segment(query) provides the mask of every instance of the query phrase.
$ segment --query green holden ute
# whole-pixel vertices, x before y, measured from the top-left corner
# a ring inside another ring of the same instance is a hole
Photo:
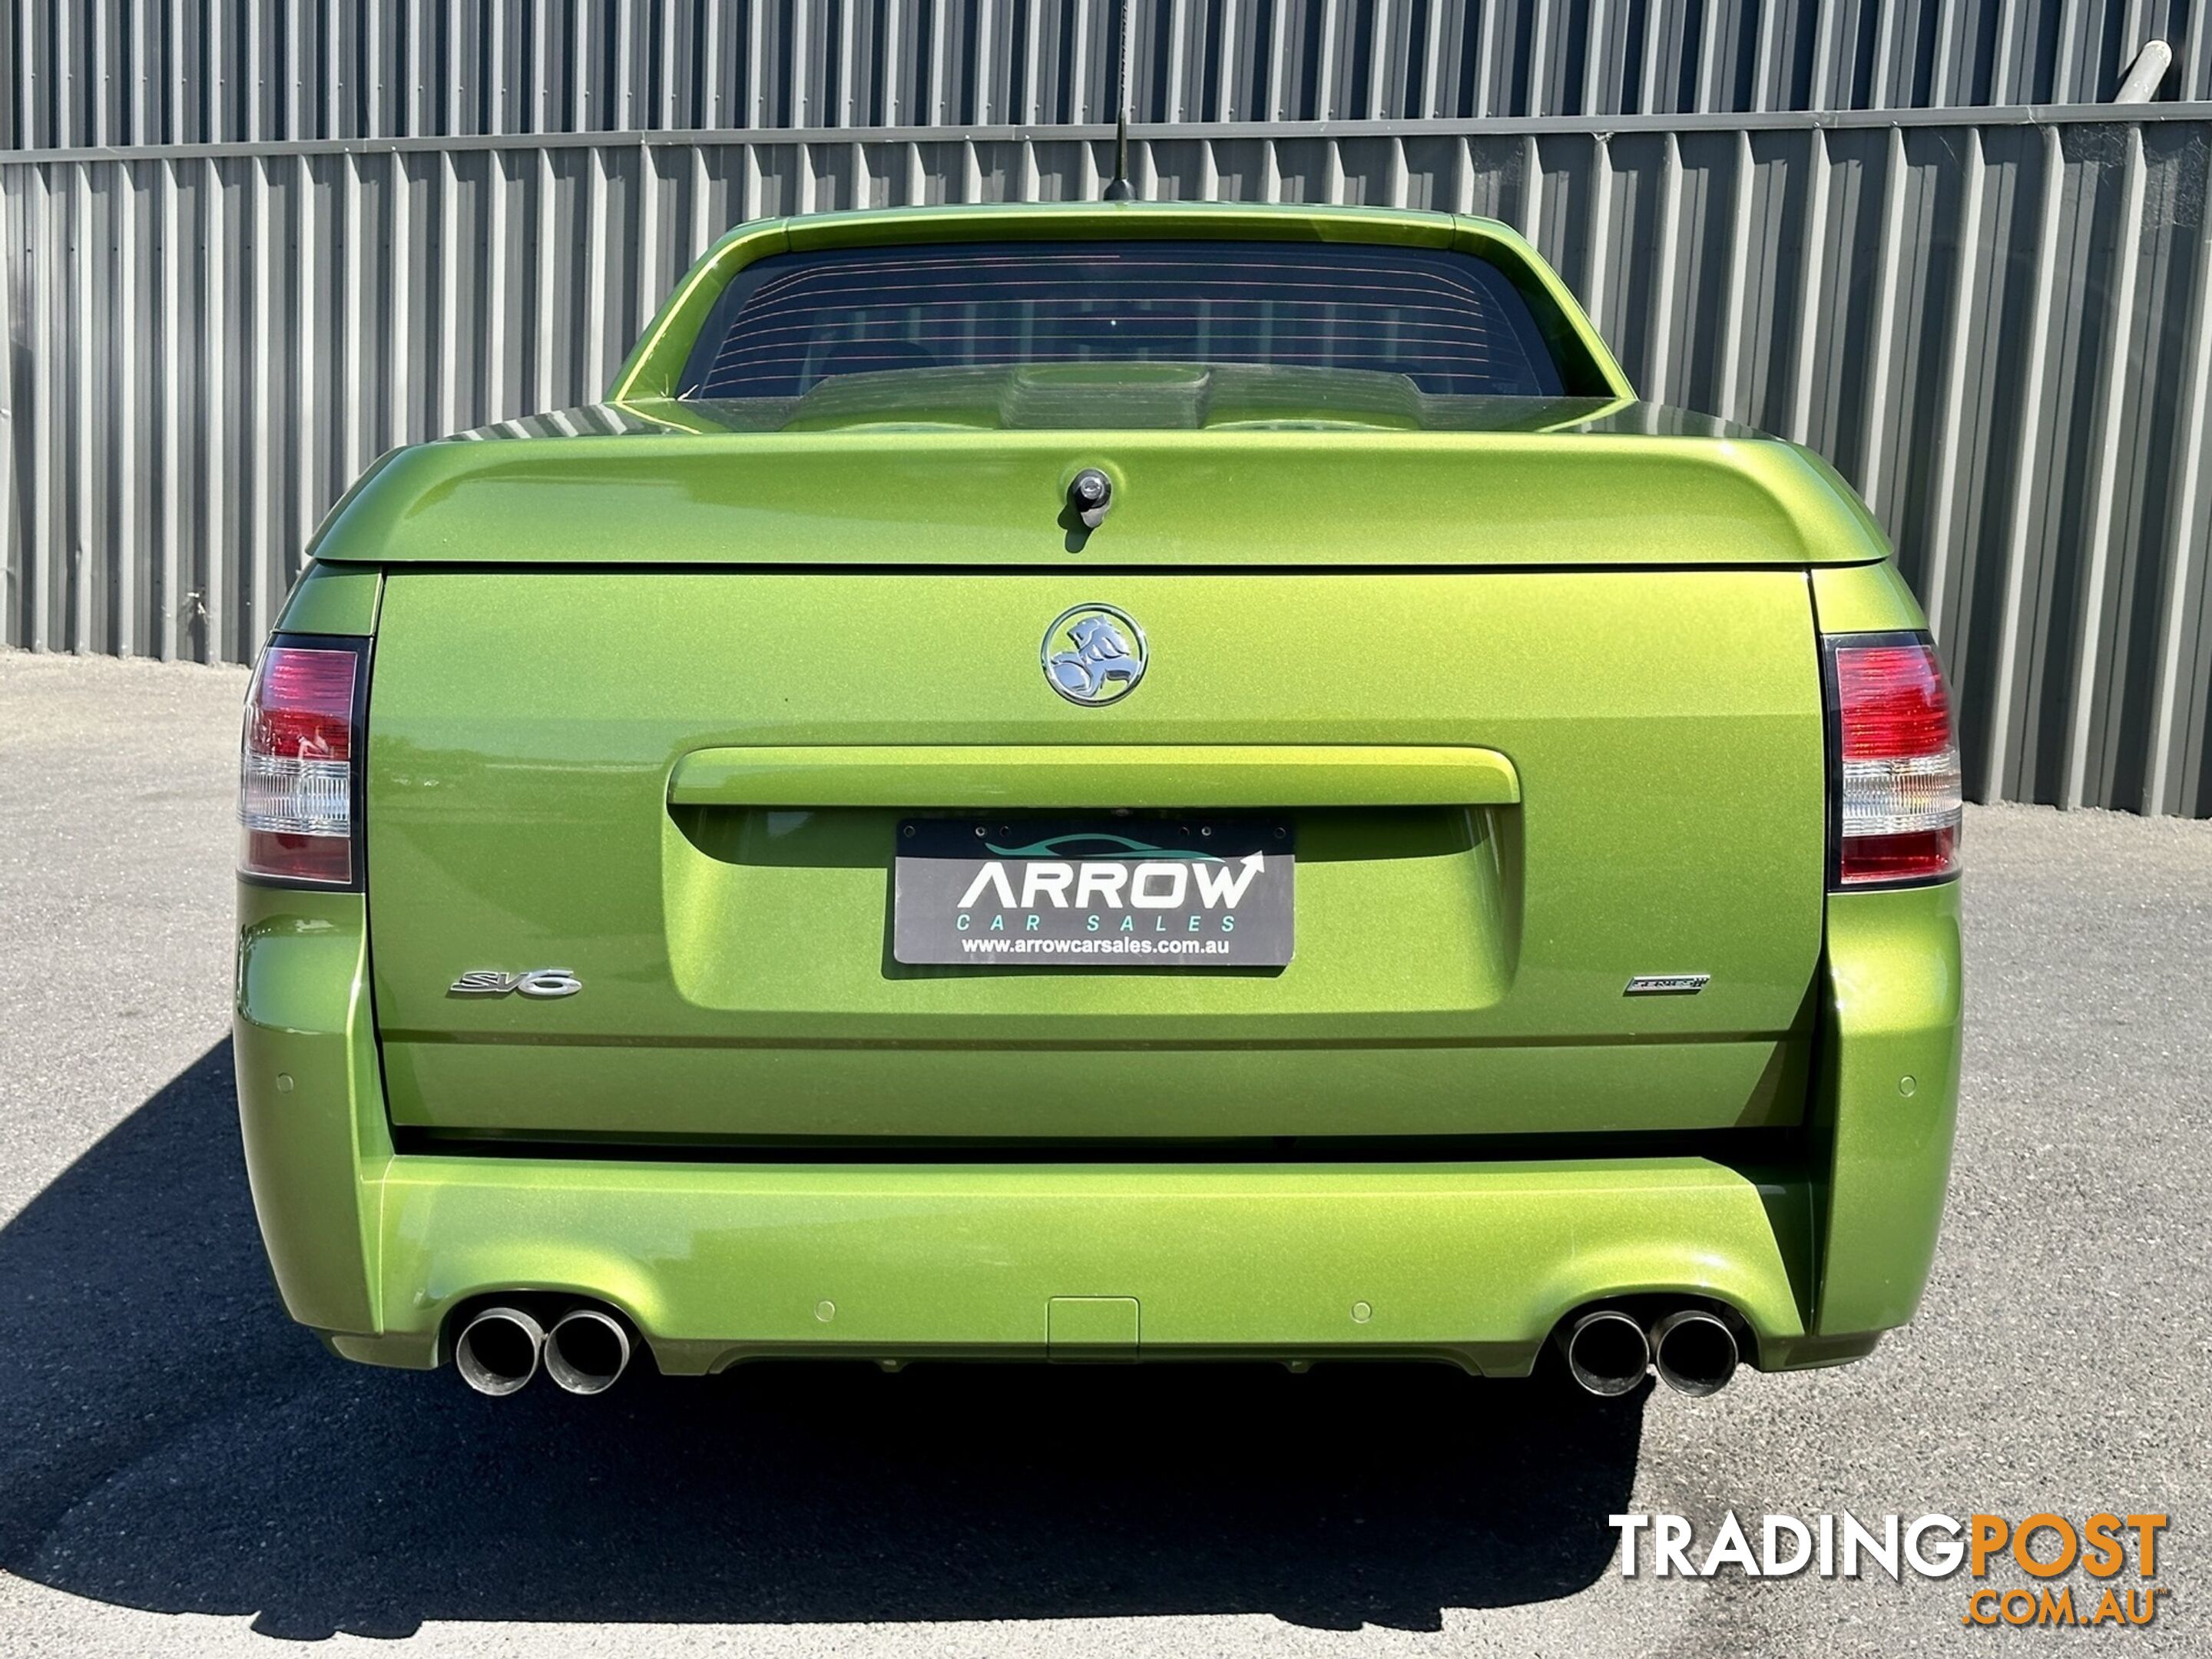
[[[1436,1358],[1488,1376],[1554,1365],[1599,1394],[1850,1361],[1912,1316],[1930,1264],[1950,1156],[1960,1054],[1959,761],[1936,654],[1878,528],[1844,483],[1799,447],[1640,400],[1562,284],[1520,237],[1481,219],[1365,210],[1111,204],[845,214],[750,224],[723,238],[680,284],[600,404],[510,422],[386,454],[332,512],[257,666],[243,743],[235,1054],[246,1150],[262,1231],[289,1310],[347,1358],[595,1393],[644,1356],[665,1373],[708,1373],[749,1358]]]

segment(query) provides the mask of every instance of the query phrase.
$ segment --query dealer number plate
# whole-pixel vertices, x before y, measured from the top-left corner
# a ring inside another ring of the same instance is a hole
[[[911,818],[899,825],[895,876],[893,955],[900,963],[1019,966],[1279,967],[1292,960],[1295,860],[1291,828],[1283,821],[1245,817],[1158,818],[1133,816],[1075,819]]]

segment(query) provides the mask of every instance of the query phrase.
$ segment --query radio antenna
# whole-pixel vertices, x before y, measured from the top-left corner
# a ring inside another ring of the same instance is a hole
[[[1115,9],[1115,24],[1118,40],[1118,62],[1116,90],[1116,118],[1115,173],[1103,190],[1103,199],[1109,202],[1131,201],[1136,195],[1128,177],[1127,130],[1129,35],[1127,0],[1119,0]]]

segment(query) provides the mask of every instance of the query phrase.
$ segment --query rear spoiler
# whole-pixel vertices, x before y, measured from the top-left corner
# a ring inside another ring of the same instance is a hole
[[[1079,548],[1083,567],[1159,569],[1792,567],[1879,562],[1888,551],[1881,531],[1850,489],[1817,456],[1778,440],[1644,435],[1602,420],[1570,432],[974,431],[693,432],[631,416],[622,435],[532,436],[520,441],[436,442],[392,453],[339,503],[310,548],[315,558],[339,562],[538,566],[823,567],[1070,569]],[[1068,478],[1094,465],[1117,479],[1114,516],[1085,545],[1061,526]]]

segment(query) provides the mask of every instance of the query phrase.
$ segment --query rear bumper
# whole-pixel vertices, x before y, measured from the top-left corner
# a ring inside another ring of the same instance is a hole
[[[1734,1303],[1784,1352],[1803,1336],[1788,1264],[1767,1208],[1802,1205],[1802,1194],[1765,1188],[1704,1160],[1436,1167],[684,1166],[411,1157],[395,1160],[381,1178],[383,1331],[335,1340],[353,1357],[428,1365],[440,1312],[470,1294],[507,1287],[580,1291],[616,1303],[647,1334],[663,1370],[699,1372],[757,1354],[799,1352],[896,1358],[936,1354],[1042,1355],[1075,1340],[1094,1356],[1221,1352],[1319,1358],[1352,1351],[1446,1358],[1485,1372],[1523,1373],[1554,1321],[1573,1305],[1621,1290],[1698,1291]]]
[[[1603,1297],[1668,1291],[1724,1300],[1745,1317],[1764,1370],[1855,1358],[1913,1312],[1931,1259],[1951,1146],[1959,1013],[1955,887],[1833,900],[1819,1081],[1803,1166],[1753,1175],[1702,1158],[1607,1158],[1438,1164],[732,1164],[393,1154],[368,1007],[359,896],[243,890],[235,1030],[242,1128],[257,1211],[287,1307],[349,1358],[407,1367],[438,1364],[447,1315],[487,1291],[539,1289],[602,1297],[629,1313],[665,1371],[700,1372],[757,1355],[1037,1357],[1431,1357],[1496,1376],[1524,1373],[1562,1314]]]

